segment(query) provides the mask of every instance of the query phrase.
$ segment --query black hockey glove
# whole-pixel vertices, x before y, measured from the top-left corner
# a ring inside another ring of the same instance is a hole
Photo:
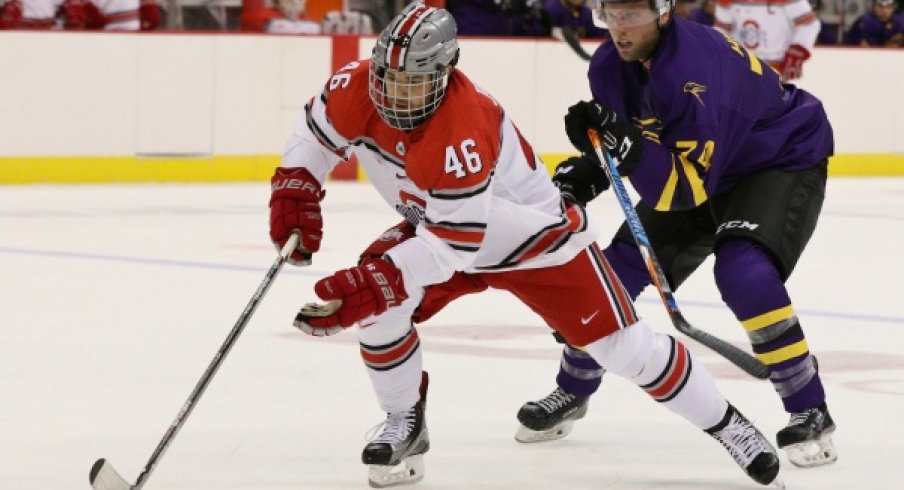
[[[601,141],[609,153],[618,160],[619,173],[623,176],[627,176],[640,162],[643,150],[643,140],[641,130],[619,116],[610,108],[593,101],[582,101],[570,107],[564,119],[567,134],[572,144],[586,155],[591,155],[596,159],[594,150],[587,135],[587,130],[593,128],[599,131]]]
[[[552,180],[566,198],[583,206],[609,188],[610,183],[605,172],[596,161],[585,157],[577,156],[563,161],[557,165]]]

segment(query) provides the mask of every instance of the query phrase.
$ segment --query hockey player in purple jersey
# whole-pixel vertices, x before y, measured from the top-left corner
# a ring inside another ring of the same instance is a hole
[[[848,33],[846,41],[847,44],[863,46],[904,46],[904,14],[895,13],[895,0],[872,0],[871,10],[857,19]]]
[[[778,446],[787,450],[791,463],[805,467],[831,463],[838,458],[831,439],[835,426],[829,414],[815,356],[811,355],[785,284],[814,230],[824,198],[828,158],[833,152],[833,132],[819,99],[795,86],[780,83],[779,75],[733,39],[707,27],[673,16],[674,0],[592,0],[595,14],[607,23],[613,40],[600,46],[591,59],[589,78],[593,99],[570,106],[565,121],[569,139],[584,155],[561,162],[554,177],[561,190],[584,204],[609,186],[587,138],[588,127],[599,131],[622,176],[627,176],[642,199],[636,208],[648,236],[673,289],[679,286],[709,255],[715,255],[714,276],[722,298],[746,330],[756,356],[771,368],[771,381],[791,419],[777,434]],[[557,381],[558,387],[546,398],[525,404],[517,415],[522,424],[515,438],[523,443],[567,436],[573,422],[585,414],[589,397],[598,387],[604,369],[582,352],[566,344]],[[621,226],[605,253],[632,299],[652,281],[627,225]]]

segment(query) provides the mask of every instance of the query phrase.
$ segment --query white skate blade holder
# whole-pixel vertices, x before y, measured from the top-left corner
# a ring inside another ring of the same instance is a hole
[[[816,440],[811,440],[796,444],[790,445],[784,448],[787,453],[788,459],[793,465],[804,468],[820,466],[832,463],[836,461],[838,457],[832,438],[832,433],[828,433]]]
[[[368,465],[368,475],[369,485],[374,488],[380,488],[415,483],[423,479],[425,470],[422,453],[404,458],[399,464],[393,466],[387,465]]]
[[[516,441],[522,443],[530,443],[543,442],[561,439],[571,433],[574,424],[574,420],[566,420],[561,423],[547,430],[541,431],[537,431],[529,429],[523,425],[519,425],[515,435]]]

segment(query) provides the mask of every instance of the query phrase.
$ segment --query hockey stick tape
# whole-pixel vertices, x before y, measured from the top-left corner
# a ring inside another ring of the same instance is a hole
[[[333,314],[338,310],[341,305],[341,300],[332,300],[325,303],[309,303],[305,304],[297,315],[293,324],[297,328],[309,335],[320,337],[333,335],[342,331],[342,327],[338,325],[326,328],[314,327],[308,323],[308,319],[325,317]]]

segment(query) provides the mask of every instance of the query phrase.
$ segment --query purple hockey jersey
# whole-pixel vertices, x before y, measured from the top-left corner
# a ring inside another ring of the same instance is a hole
[[[904,14],[893,14],[889,20],[884,22],[872,13],[866,13],[856,20],[848,35],[848,44],[857,45],[865,45],[882,46],[890,44],[904,45]]]
[[[642,161],[629,178],[644,201],[661,211],[694,208],[709,198],[729,191],[744,177],[761,169],[772,168],[794,171],[815,166],[834,151],[832,130],[821,102],[812,95],[789,84],[782,85],[776,72],[733,39],[711,28],[676,17],[664,32],[660,45],[651,58],[651,69],[647,73],[639,62],[625,62],[619,57],[613,43],[605,43],[594,53],[589,70],[590,87],[594,98],[641,127],[645,137]]]
[[[550,17],[550,22],[552,26],[557,27],[567,26],[572,28],[579,38],[608,38],[608,30],[596,26],[593,21],[593,11],[585,4],[576,9],[566,4],[565,0],[546,0],[543,5]]]

